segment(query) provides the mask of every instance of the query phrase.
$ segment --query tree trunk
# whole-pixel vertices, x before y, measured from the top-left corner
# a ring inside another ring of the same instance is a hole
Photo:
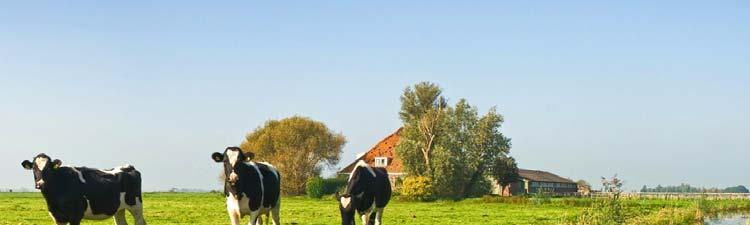
[[[435,135],[430,135],[428,141],[427,139],[427,144],[425,148],[422,149],[423,157],[423,158],[425,162],[426,169],[425,173],[431,178],[434,178],[432,177],[431,160],[431,154],[433,146]]]

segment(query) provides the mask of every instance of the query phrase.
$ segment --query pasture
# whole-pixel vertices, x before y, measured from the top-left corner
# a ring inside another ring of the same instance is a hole
[[[575,208],[562,208],[553,204],[546,205],[489,203],[476,203],[470,200],[458,202],[445,201],[425,203],[394,201],[386,208],[384,216],[384,224],[422,224],[426,225],[437,224],[557,224],[581,209]],[[168,224],[229,224],[225,206],[225,199],[221,193],[145,193],[144,198],[145,214],[148,223],[153,225]],[[317,199],[309,199],[305,197],[286,197],[282,199],[281,220],[282,224],[340,224],[340,218],[336,202],[333,198]],[[15,225],[48,224],[52,222],[46,210],[46,206],[40,193],[0,193],[0,225]],[[114,223],[111,219],[99,221],[84,221],[84,224],[110,225]],[[128,213],[129,225],[133,222]],[[247,224],[247,217],[245,217],[242,224]]]
[[[592,199],[554,198],[544,203],[525,198],[488,198],[484,199],[469,199],[461,201],[409,202],[395,200],[385,209],[384,224],[414,224],[418,225],[439,224],[561,224],[574,223],[581,213],[591,206]],[[168,224],[230,224],[225,209],[225,199],[221,193],[145,193],[144,198],[145,213],[148,223],[153,225]],[[281,219],[282,224],[341,224],[336,201],[329,197],[322,199],[311,199],[304,197],[286,197],[282,198]],[[0,193],[0,225],[17,225],[48,224],[52,222],[46,211],[46,206],[40,193]],[[624,211],[630,219],[655,217],[660,218],[644,224],[669,224],[669,215],[663,215],[664,209],[678,209],[685,210],[691,215],[695,215],[691,207],[695,207],[695,200],[670,200],[635,199],[623,201]],[[709,203],[710,207],[717,210],[732,208],[750,210],[750,200],[722,200]],[[84,224],[111,225],[114,221],[107,219],[100,221],[84,221]],[[128,213],[129,225],[133,223]],[[245,217],[242,224],[247,224],[247,217]]]

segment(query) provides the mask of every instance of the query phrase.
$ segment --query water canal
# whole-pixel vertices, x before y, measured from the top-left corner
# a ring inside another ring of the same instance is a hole
[[[727,214],[710,217],[705,218],[705,224],[710,225],[750,225],[750,212],[746,213],[736,214]]]

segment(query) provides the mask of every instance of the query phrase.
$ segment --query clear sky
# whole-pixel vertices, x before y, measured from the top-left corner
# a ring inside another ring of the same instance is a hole
[[[399,127],[399,96],[405,86],[426,80],[439,83],[452,102],[464,97],[483,111],[494,105],[507,118],[502,131],[513,140],[512,154],[523,168],[545,170],[567,177],[597,183],[599,177],[619,173],[631,190],[646,185],[687,183],[700,186],[750,185],[750,2],[744,1],[527,1],[508,3],[493,1],[303,1],[276,3],[259,2],[119,1],[11,1],[0,8],[0,188],[33,186],[32,174],[22,169],[19,162],[44,152],[68,164],[104,168],[130,163],[143,172],[146,190],[164,190],[172,187],[212,189],[221,187],[217,179],[220,168],[209,157],[211,153],[241,142],[245,134],[267,120],[302,114],[324,122],[333,130],[348,136],[340,167]]]

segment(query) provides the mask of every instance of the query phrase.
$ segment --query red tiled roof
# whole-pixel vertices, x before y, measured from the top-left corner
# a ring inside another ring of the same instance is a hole
[[[398,130],[383,139],[375,145],[367,152],[339,171],[339,173],[350,173],[354,166],[359,160],[363,160],[369,165],[375,167],[375,157],[384,157],[388,158],[388,165],[385,167],[389,174],[402,173],[402,161],[396,154],[395,148],[398,143],[400,139],[400,133],[403,128],[399,128]]]

